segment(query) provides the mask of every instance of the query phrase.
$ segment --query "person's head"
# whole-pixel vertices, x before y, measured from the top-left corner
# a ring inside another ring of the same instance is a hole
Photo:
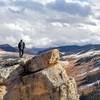
[[[20,40],[21,43],[23,40]]]

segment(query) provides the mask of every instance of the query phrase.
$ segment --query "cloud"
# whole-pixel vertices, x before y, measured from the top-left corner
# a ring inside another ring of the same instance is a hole
[[[39,11],[41,12],[43,9],[43,5],[40,3],[33,0],[19,0],[17,1],[18,0],[12,2],[13,5],[18,7],[22,9],[23,8],[32,10]]]
[[[47,3],[55,2],[55,0],[34,0],[32,1],[38,2],[44,5],[49,4]]]
[[[28,22],[23,20],[17,19],[16,21],[8,23],[4,23],[4,27],[8,28],[8,29],[13,31],[26,32],[24,31],[28,32],[32,32],[34,30],[32,26],[33,25]]]
[[[24,8],[20,8],[16,6],[10,6],[8,7],[9,11],[10,11],[14,13],[20,13],[24,12],[25,9]]]
[[[77,44],[81,45],[89,43],[100,43],[100,38],[99,40],[100,34],[100,18],[99,20],[100,15],[100,13],[99,15],[100,9],[99,0],[91,0],[93,1],[87,0],[1,0],[0,3],[0,43],[3,44],[8,43],[14,46],[16,46],[20,39],[23,39],[25,42],[27,47],[47,47],[63,45]]]
[[[30,44],[31,42],[32,41],[30,36],[29,35],[21,34],[21,38],[24,42],[25,41],[26,44]]]
[[[41,47],[41,43],[43,47],[50,47],[48,46],[53,44],[52,43],[53,40],[47,37],[43,37],[39,39],[37,40],[39,41],[34,41],[34,46],[35,46]]]
[[[91,8],[90,6],[86,4],[82,5],[82,3],[76,2],[71,2],[73,1],[69,2],[65,2],[65,0],[56,0],[56,2],[50,3],[47,5],[49,8],[59,11],[68,13],[73,15],[86,16],[90,15],[92,13]]]
[[[20,26],[13,23],[5,23],[5,26],[11,30],[15,30],[16,32],[16,30],[21,31],[23,31],[23,27],[22,29]]]

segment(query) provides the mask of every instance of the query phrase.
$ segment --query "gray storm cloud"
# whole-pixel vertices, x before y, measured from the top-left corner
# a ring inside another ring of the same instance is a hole
[[[1,0],[0,3],[0,12],[1,10],[0,17],[0,43],[3,44],[9,43],[10,44],[14,46],[16,46],[19,40],[22,39],[26,42],[27,47],[47,47],[63,45],[77,44],[82,45],[80,44],[95,43],[99,43],[100,41],[99,36],[100,30],[99,32],[100,26],[100,22],[99,17],[100,15],[98,9],[99,11],[99,7],[98,0],[91,1],[85,0],[75,0],[66,0],[41,0]]]

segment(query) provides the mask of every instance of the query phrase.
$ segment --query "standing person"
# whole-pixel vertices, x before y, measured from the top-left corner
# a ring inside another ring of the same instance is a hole
[[[25,46],[25,44],[21,39],[19,43],[18,43],[19,55],[21,57],[23,57]]]

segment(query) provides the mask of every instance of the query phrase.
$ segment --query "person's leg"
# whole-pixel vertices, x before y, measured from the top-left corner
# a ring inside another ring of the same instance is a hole
[[[21,51],[21,58],[22,56],[22,49]]]
[[[21,57],[21,50],[19,48],[19,57]]]
[[[22,52],[22,56],[23,58],[24,51],[23,49]]]
[[[24,56],[24,50],[23,48],[23,53],[22,53]]]

